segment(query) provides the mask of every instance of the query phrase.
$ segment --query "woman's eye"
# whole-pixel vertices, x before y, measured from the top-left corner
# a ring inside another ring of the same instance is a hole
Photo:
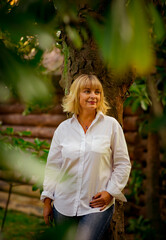
[[[95,90],[95,94],[100,94],[100,91],[97,90],[96,92]]]
[[[85,90],[84,93],[90,93],[90,91],[89,90]]]

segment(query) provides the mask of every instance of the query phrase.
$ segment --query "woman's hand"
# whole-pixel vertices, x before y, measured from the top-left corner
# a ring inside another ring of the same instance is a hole
[[[109,203],[110,203],[113,198],[107,191],[103,191],[98,193],[94,196],[93,195],[92,201],[90,203],[90,207],[95,208],[99,208],[100,206],[100,211],[104,210]]]
[[[46,224],[46,225],[50,226],[50,220],[52,223],[53,219],[53,212],[51,204],[51,199],[47,198],[45,198],[44,203],[44,207],[43,212],[44,220]]]

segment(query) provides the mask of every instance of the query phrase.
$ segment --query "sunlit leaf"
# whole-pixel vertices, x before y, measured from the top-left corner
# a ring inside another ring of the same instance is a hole
[[[135,1],[131,1],[131,3],[129,6],[129,15],[131,19],[131,21],[130,19],[132,25],[133,35],[131,43],[131,48],[132,52],[131,56],[132,64],[137,70],[140,73],[145,73],[150,71],[154,64],[154,54],[152,50],[152,44],[150,38],[149,30],[149,26],[148,24],[144,6],[143,1],[139,0],[141,1],[133,0]]]
[[[142,100],[140,101],[142,109],[145,111],[148,109],[148,105],[146,101],[144,100]]]
[[[74,28],[68,25],[66,27],[66,31],[69,37],[73,42],[73,44],[74,44],[76,48],[81,48],[82,44],[82,40],[77,30]]]
[[[108,13],[105,20],[102,25],[98,23],[94,19],[88,18],[89,24],[96,40],[100,48],[105,61],[110,67],[114,69],[118,72],[123,72],[131,68],[135,68],[138,73],[142,74],[150,72],[155,62],[155,57],[154,53],[152,49],[152,42],[150,38],[149,28],[150,28],[143,1],[135,1],[137,0],[130,1],[126,7],[125,2],[118,0],[114,0],[110,8],[109,15]]]

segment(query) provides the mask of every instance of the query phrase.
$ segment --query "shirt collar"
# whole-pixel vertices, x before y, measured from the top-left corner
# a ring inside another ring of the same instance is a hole
[[[104,114],[100,111],[98,111],[94,120],[96,121],[100,118],[104,118]],[[71,122],[75,120],[77,120],[77,115],[75,114],[73,114],[71,118]]]

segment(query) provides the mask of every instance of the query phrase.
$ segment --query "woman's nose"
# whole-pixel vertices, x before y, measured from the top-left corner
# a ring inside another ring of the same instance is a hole
[[[91,98],[95,98],[95,92],[93,90],[90,95]]]

